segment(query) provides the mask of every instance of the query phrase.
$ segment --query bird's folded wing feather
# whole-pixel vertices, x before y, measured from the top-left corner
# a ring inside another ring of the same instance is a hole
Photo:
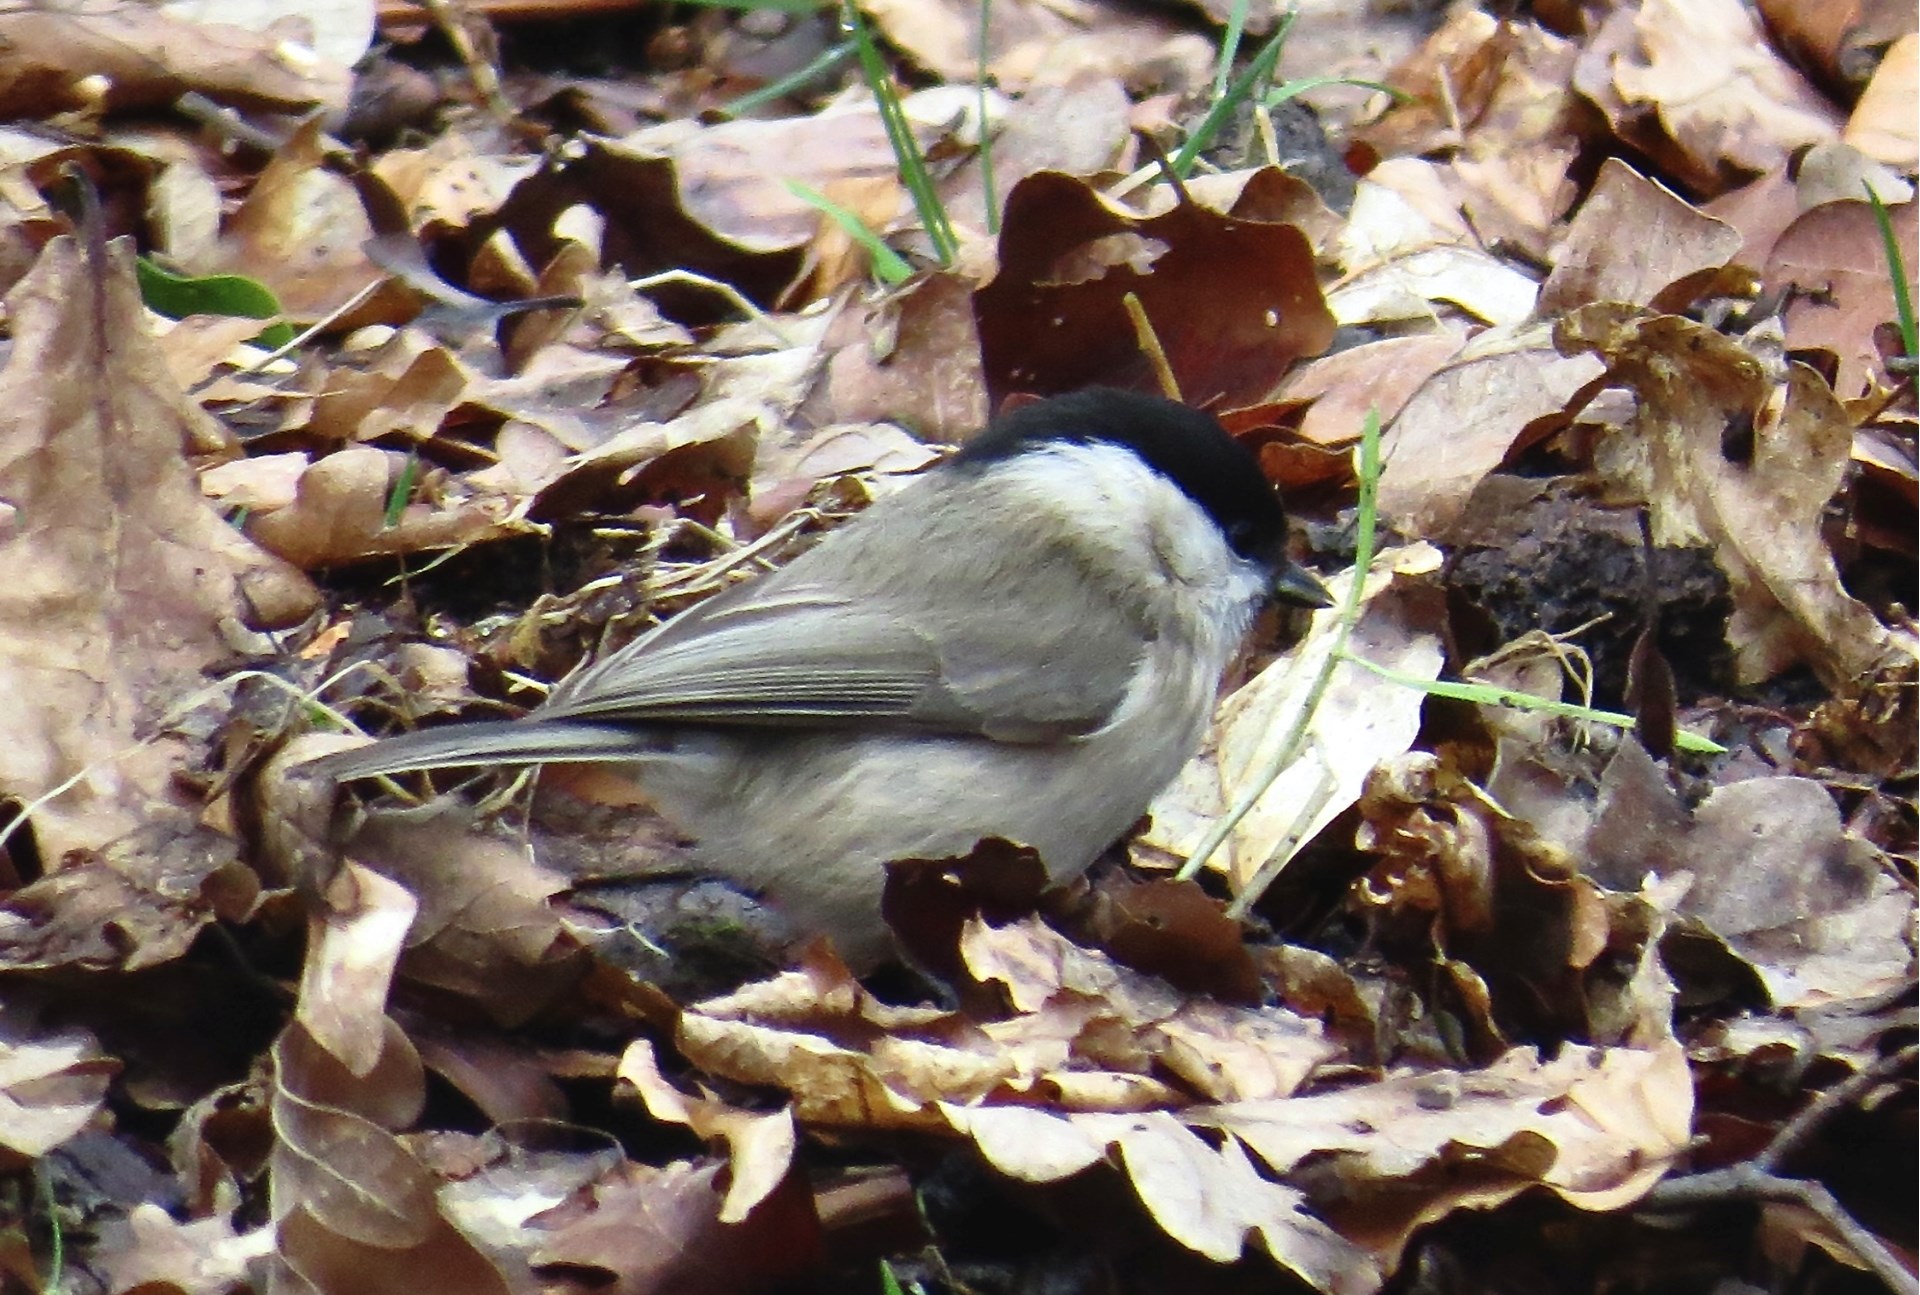
[[[1104,632],[1091,612],[1075,621],[1072,607],[1055,608],[1061,619],[1051,628],[999,622],[990,604],[966,606],[944,624],[923,623],[873,604],[774,577],[739,589],[683,614],[649,637],[564,681],[534,717],[612,722],[687,722],[824,726],[889,720],[911,727],[982,734],[1007,741],[1037,741],[1095,729],[1107,720],[1130,684],[1138,655],[1111,650],[1119,635]]]

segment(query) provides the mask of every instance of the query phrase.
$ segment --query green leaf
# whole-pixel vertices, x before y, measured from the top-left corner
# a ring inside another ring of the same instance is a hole
[[[281,305],[271,290],[259,282],[244,276],[227,274],[195,277],[172,274],[144,256],[136,259],[136,275],[144,304],[158,314],[176,320],[195,314],[253,319],[273,319],[281,313]],[[291,326],[281,321],[270,326],[254,339],[257,344],[273,349],[290,342],[296,334]]]

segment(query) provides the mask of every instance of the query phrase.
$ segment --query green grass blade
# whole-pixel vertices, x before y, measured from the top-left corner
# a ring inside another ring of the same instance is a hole
[[[1255,55],[1240,75],[1234,79],[1224,95],[1219,96],[1170,162],[1175,173],[1183,178],[1189,175],[1200,153],[1209,146],[1240,105],[1254,95],[1256,88],[1270,79],[1287,36],[1297,16],[1294,11],[1289,11],[1283,18],[1277,31]]]
[[[854,43],[849,39],[829,47],[804,66],[758,89],[743,95],[722,106],[719,113],[729,117],[739,117],[780,99],[819,78],[855,53]]]
[[[33,1174],[35,1191],[47,1219],[50,1241],[48,1272],[44,1288],[48,1295],[60,1295],[65,1286],[64,1261],[65,1257],[64,1230],[57,1199],[54,1193],[50,1170],[43,1161]]]
[[[910,193],[938,260],[944,265],[951,264],[958,252],[957,241],[885,63],[857,4],[847,0],[844,10],[847,27],[853,39],[865,79],[875,97],[902,181]]]
[[[417,453],[410,451],[388,495],[383,516],[383,529],[390,530],[398,526],[411,499],[419,473],[419,461]]]
[[[1310,685],[1300,711],[1270,759],[1248,781],[1245,790],[1202,839],[1176,876],[1190,881],[1225,842],[1284,771],[1300,756],[1308,743],[1314,714],[1329,688],[1336,668],[1347,657],[1346,646],[1362,609],[1366,583],[1377,545],[1381,426],[1378,411],[1370,410],[1363,423],[1358,465],[1358,514],[1354,572],[1345,602],[1341,606],[1334,639]],[[1257,902],[1258,895],[1250,890],[1235,900],[1236,907]]]
[[[829,216],[852,238],[869,253],[874,273],[887,285],[899,284],[912,276],[913,268],[854,213],[811,187],[800,182],[788,181],[786,186],[790,192]]]
[[[1870,183],[1863,180],[1862,184],[1876,219],[1888,265],[1901,339],[1906,357],[1911,361],[1920,356],[1920,327],[1916,326],[1915,312],[1903,258],[1886,206]]]
[[[1416,689],[1432,696],[1484,705],[1497,705],[1631,730],[1636,718],[1626,713],[1606,711],[1495,686],[1461,681],[1428,680],[1383,667],[1354,654],[1345,659],[1391,682]],[[1701,754],[1725,754],[1727,748],[1707,738],[1680,729],[1676,734],[1676,747]]]
[[[1215,75],[1214,94],[1216,100],[1226,95],[1228,91],[1233,63],[1236,58],[1247,19],[1250,0],[1234,0],[1223,34]]]
[[[1308,77],[1286,82],[1268,92],[1262,101],[1267,108],[1275,107],[1306,92],[1329,85],[1342,85],[1359,87],[1387,94],[1398,102],[1411,102],[1411,96],[1395,87],[1382,83],[1358,78],[1336,77]]]

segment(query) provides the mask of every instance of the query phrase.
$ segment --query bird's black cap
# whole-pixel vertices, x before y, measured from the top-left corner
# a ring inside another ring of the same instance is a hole
[[[1090,388],[1024,405],[994,420],[948,461],[957,467],[982,466],[1054,443],[1110,443],[1130,450],[1146,465],[1173,483],[1213,520],[1237,554],[1269,565],[1279,577],[1294,570],[1286,557],[1286,521],[1278,495],[1265,478],[1253,453],[1231,436],[1212,415],[1164,398],[1109,388]],[[1281,594],[1303,600],[1297,592],[1284,587]]]

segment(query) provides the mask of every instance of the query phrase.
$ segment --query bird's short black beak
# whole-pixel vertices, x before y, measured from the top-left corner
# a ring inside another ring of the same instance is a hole
[[[1316,576],[1289,560],[1275,574],[1272,586],[1273,597],[1281,601],[1309,608],[1326,608],[1333,605],[1333,599],[1324,585]]]

